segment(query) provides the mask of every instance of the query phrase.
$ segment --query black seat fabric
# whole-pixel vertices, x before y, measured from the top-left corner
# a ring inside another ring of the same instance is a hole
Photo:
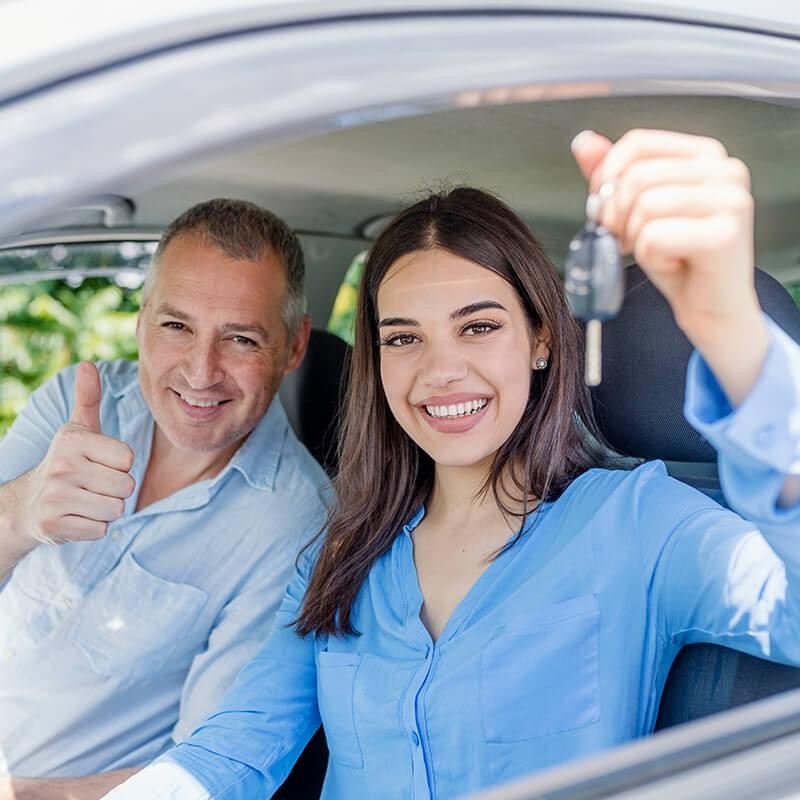
[[[331,476],[336,468],[336,446],[337,422],[345,381],[345,374],[350,348],[341,338],[322,330],[312,330],[307,353],[300,367],[284,379],[280,393],[289,421],[298,437]],[[316,800],[320,796],[328,759],[328,751],[323,731],[319,729],[304,750],[287,779],[274,796],[275,800]]]
[[[308,349],[302,364],[285,378],[281,386],[280,395],[290,423],[298,437],[331,476],[335,470],[336,464],[336,447],[337,421],[345,383],[345,372],[349,357],[350,346],[339,337],[326,331],[314,329],[311,333]]]
[[[693,348],[676,324],[668,304],[638,266],[627,267],[625,300],[619,317],[603,326],[603,383],[592,392],[599,424],[610,444],[621,453],[639,458],[682,462],[682,468],[671,473],[718,500],[722,498],[716,483],[708,478],[708,464],[716,459],[712,446],[689,426],[682,413],[687,362]],[[692,645],[679,652],[665,685],[656,728],[666,727],[792,688],[800,687],[800,669],[770,663],[720,646]],[[787,291],[767,273],[756,270],[756,288],[763,310],[796,340],[800,342],[800,311]],[[703,466],[693,470],[691,464]]]
[[[689,462],[716,462],[716,454],[710,444],[688,424],[683,415],[686,368],[693,347],[677,325],[667,302],[638,266],[630,266],[625,270],[626,290],[622,310],[617,318],[604,324],[602,340],[602,383],[593,392],[595,408],[608,442],[618,451],[634,457]],[[796,340],[800,342],[800,312],[788,291],[767,273],[756,269],[756,290],[763,310]]]

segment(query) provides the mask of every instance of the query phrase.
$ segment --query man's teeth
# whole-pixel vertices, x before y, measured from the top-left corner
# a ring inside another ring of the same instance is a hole
[[[482,399],[469,401],[462,403],[447,405],[426,405],[425,408],[428,414],[437,418],[458,417],[474,414],[487,405],[489,399],[483,398]]]
[[[220,405],[224,401],[210,401],[200,400],[194,399],[182,394],[180,394],[181,399],[188,404],[194,407],[204,408],[208,408],[213,407]]]

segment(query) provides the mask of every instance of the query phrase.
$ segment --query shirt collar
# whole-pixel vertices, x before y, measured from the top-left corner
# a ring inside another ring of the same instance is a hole
[[[425,507],[422,503],[403,528],[403,532],[409,537],[413,531],[421,522],[425,515]]]
[[[258,424],[235,453],[228,465],[215,480],[219,480],[227,472],[233,469],[238,470],[252,487],[261,490],[273,491],[282,452],[289,428],[288,420],[280,399],[277,393],[273,398],[267,411]]]

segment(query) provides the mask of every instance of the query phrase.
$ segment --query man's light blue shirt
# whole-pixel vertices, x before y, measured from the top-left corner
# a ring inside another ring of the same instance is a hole
[[[296,619],[312,566],[311,555],[301,561],[267,644],[241,673],[221,706],[187,741],[109,795],[112,799],[233,800],[270,796],[284,778],[309,737],[322,719],[331,754],[323,795],[326,800],[451,798],[618,744],[652,731],[666,675],[679,648],[694,642],[714,642],[787,663],[800,664],[800,508],[779,509],[776,502],[786,474],[800,475],[800,349],[770,322],[771,348],[758,383],[735,413],[697,353],[689,365],[686,413],[719,450],[721,480],[728,499],[749,522],[667,475],[663,463],[651,462],[631,471],[592,469],[575,480],[561,497],[527,518],[519,541],[490,564],[454,612],[435,644],[420,619],[422,599],[413,559],[413,531],[425,513],[421,508],[399,533],[392,547],[373,567],[355,603],[353,621],[361,636],[297,638],[289,626]]]
[[[187,736],[217,705],[238,671],[263,644],[291,574],[300,544],[319,530],[324,520],[322,470],[293,435],[277,396],[260,422],[219,475],[189,486],[135,513],[136,494],[127,501],[124,514],[100,541],[40,546],[19,563],[0,593],[0,745],[13,775],[77,776],[144,764]],[[41,462],[55,432],[70,418],[74,387],[74,368],[68,368],[37,391],[0,444],[0,484],[12,480]],[[139,487],[149,458],[154,422],[139,388],[137,365],[128,361],[99,364],[102,383],[101,425],[103,433],[129,443],[136,455],[132,473]]]

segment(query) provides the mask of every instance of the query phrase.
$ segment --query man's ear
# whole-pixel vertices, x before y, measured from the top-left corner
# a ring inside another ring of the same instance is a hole
[[[305,314],[289,345],[289,355],[283,373],[285,375],[294,370],[300,365],[306,353],[309,341],[311,325],[310,315]]]

